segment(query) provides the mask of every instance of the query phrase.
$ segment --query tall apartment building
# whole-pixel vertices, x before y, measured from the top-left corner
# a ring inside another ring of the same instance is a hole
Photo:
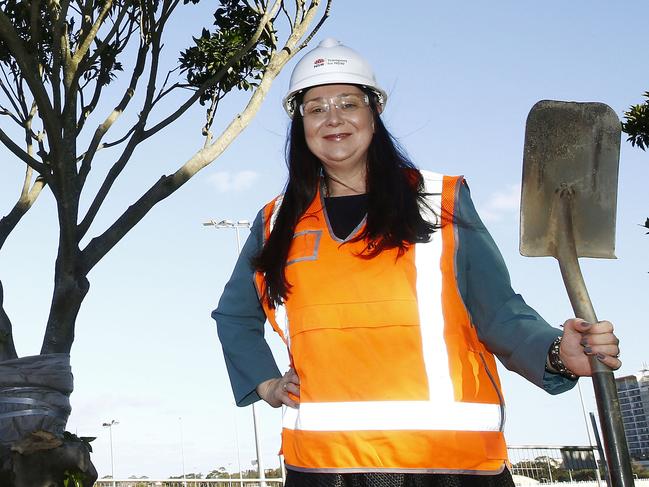
[[[649,460],[649,369],[645,366],[639,374],[615,378],[627,441],[631,457],[637,460]]]

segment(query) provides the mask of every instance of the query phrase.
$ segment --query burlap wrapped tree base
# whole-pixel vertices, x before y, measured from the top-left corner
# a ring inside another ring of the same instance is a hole
[[[0,362],[0,485],[16,487],[35,487],[61,485],[66,474],[74,474],[86,485],[91,486],[98,477],[90,459],[89,450],[85,442],[72,437],[64,438],[65,427],[71,410],[69,397],[73,389],[73,378],[68,354],[49,354],[51,355],[34,356]]]

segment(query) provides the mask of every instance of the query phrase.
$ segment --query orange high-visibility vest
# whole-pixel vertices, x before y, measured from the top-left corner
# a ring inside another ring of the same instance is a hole
[[[434,232],[430,242],[414,244],[399,258],[396,249],[384,251],[370,260],[358,257],[365,242],[344,243],[331,233],[322,196],[319,192],[296,226],[286,266],[286,277],[292,288],[283,305],[273,309],[262,299],[269,322],[287,343],[292,365],[300,378],[300,409],[285,408],[283,419],[282,450],[289,469],[327,472],[378,471],[466,473],[500,473],[508,458],[503,434],[504,406],[494,357],[480,342],[457,287],[455,263],[457,230],[452,218],[461,178],[423,172],[430,207],[439,215],[445,215],[442,228]],[[263,208],[265,239],[270,234],[281,196]],[[264,288],[263,275],[257,272],[256,283],[261,296]],[[435,222],[437,217],[424,209],[423,217]]]

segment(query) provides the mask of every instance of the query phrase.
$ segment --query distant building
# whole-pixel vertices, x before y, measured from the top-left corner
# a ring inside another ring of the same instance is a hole
[[[616,383],[625,432],[631,457],[637,460],[649,460],[649,369],[645,366],[639,374],[616,378]]]

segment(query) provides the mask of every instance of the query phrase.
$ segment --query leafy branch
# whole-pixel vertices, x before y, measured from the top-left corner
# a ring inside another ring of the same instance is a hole
[[[627,141],[631,142],[632,146],[637,146],[644,151],[649,145],[649,90],[642,95],[647,99],[644,103],[632,106],[629,110],[624,113],[625,120],[622,124],[622,129],[628,136]]]
[[[636,146],[645,151],[649,144],[649,90],[642,95],[646,98],[645,103],[632,106],[624,114],[625,121],[622,122],[622,129],[628,136],[627,141],[631,142],[632,146]],[[642,226],[649,229],[649,217]]]

